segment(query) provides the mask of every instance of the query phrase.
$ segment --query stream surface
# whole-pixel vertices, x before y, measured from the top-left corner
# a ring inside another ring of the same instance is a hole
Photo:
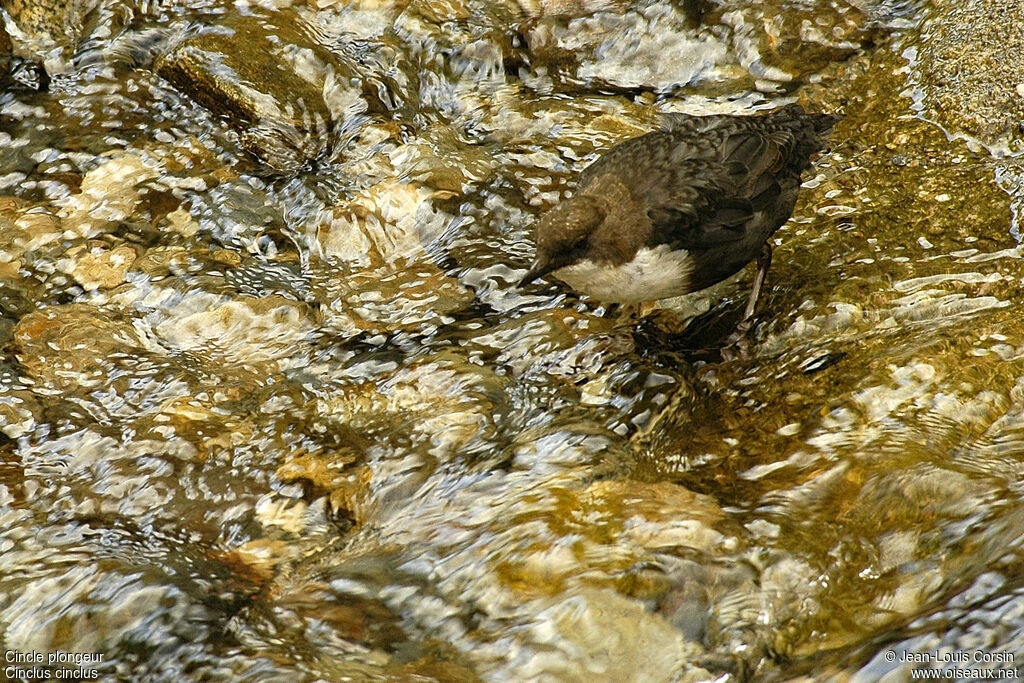
[[[0,101],[0,649],[8,653],[95,653],[101,661],[54,665],[103,681],[904,681],[925,668],[971,680],[1024,678],[1024,262],[1019,242],[1024,196],[1024,78],[998,52],[1016,39],[1017,16],[922,2],[673,2],[601,0],[361,0],[105,2],[5,9],[15,57],[46,67],[49,90],[7,87]],[[845,115],[809,173],[792,219],[775,235],[775,258],[744,355],[719,353],[746,303],[752,268],[706,293],[668,302],[637,325],[552,282],[516,288],[533,255],[532,224],[603,150],[658,126],[659,112],[742,113],[792,103]],[[959,55],[987,50],[994,85],[958,66]]]

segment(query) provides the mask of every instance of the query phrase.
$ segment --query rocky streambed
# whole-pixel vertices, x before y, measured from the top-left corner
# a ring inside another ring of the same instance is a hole
[[[670,2],[607,0],[450,0],[59,2],[4,0],[0,53],[0,645],[11,677],[29,678],[33,653],[80,653],[45,667],[101,680],[316,680],[901,681],[925,669],[963,678],[1018,678],[1024,631],[1021,579],[1024,458],[1024,273],[1019,242],[1024,190],[1024,42],[1020,4],[1008,2]],[[718,351],[742,311],[751,271],[696,297],[669,302],[637,327],[558,286],[515,287],[532,257],[532,221],[571,190],[576,173],[610,146],[658,126],[659,112],[744,112],[792,102],[845,115],[806,181],[794,217],[778,234],[774,263],[745,357],[724,359]]]

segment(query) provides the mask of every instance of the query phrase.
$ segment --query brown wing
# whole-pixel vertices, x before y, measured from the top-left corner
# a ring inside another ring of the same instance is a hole
[[[743,119],[723,119],[721,123],[694,136],[687,131],[657,131],[623,143],[588,168],[581,177],[581,186],[613,165],[629,170],[625,176],[619,175],[635,196],[645,200],[655,242],[690,249],[703,249],[742,238],[747,224],[780,195],[779,174],[783,169],[787,149],[792,147],[792,136],[784,131],[766,131],[750,125]]]

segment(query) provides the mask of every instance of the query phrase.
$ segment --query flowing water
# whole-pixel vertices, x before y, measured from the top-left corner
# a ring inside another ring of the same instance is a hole
[[[74,652],[96,656],[51,669],[102,680],[536,680],[569,681],[909,680],[912,670],[982,669],[1012,679],[1024,650],[1024,263],[1018,242],[1024,175],[1014,143],[937,122],[926,79],[936,8],[924,3],[723,3],[598,0],[374,0],[243,3],[174,0],[87,7],[74,41],[11,33],[34,49],[53,77],[48,92],[11,88],[0,96],[0,640],[5,657]],[[718,351],[742,312],[751,271],[701,296],[669,302],[639,325],[550,282],[516,288],[532,256],[532,223],[603,149],[657,126],[658,112],[744,112],[793,102],[846,115],[810,172],[793,218],[776,236],[775,262],[744,354]]]

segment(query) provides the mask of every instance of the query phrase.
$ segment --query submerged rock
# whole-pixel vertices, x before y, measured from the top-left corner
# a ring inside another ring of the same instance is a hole
[[[40,251],[55,252],[59,250],[62,231],[61,220],[49,212],[12,198],[4,198],[0,203],[0,277],[18,278],[21,269],[26,262],[38,257]]]
[[[976,140],[996,154],[1024,152],[1024,46],[1024,6],[1016,0],[970,0],[960,3],[940,3],[927,21],[923,22],[921,36],[903,52],[910,59],[917,92],[917,108],[923,116],[942,125],[949,134]]]
[[[55,43],[73,43],[81,33],[83,20],[86,14],[96,6],[97,0],[2,0],[0,4],[10,15],[20,30],[24,32],[29,39]]]
[[[62,208],[60,214],[66,237],[91,237],[115,228],[119,222],[131,216],[142,200],[142,184],[159,177],[158,171],[136,154],[124,153],[100,158],[101,163],[85,174],[81,181],[80,191],[61,201]]]
[[[297,483],[303,486],[307,498],[313,499],[327,495],[330,512],[337,521],[349,524],[360,524],[367,515],[372,474],[370,469],[364,465],[353,465],[361,454],[356,446],[332,452],[311,453],[299,452],[290,454],[274,475],[284,483]],[[361,441],[353,431],[353,442],[358,445]]]
[[[0,22],[0,84],[4,83],[8,77],[11,71],[12,49],[12,43],[3,22]]]
[[[813,3],[770,2],[715,3],[719,6],[707,14],[706,22],[720,22],[731,29],[730,45],[743,68],[765,88],[765,82],[783,83],[802,80],[831,64],[846,60],[872,42],[874,29],[871,15],[859,8],[857,3],[838,0]]]
[[[14,330],[14,339],[17,357],[29,376],[42,385],[58,390],[81,390],[106,384],[107,358],[113,354],[126,354],[140,351],[142,343],[130,322],[123,317],[86,304],[71,304],[62,306],[52,306],[28,314],[21,318]]]
[[[277,295],[257,298],[241,297],[229,300],[208,293],[194,292],[180,299],[170,292],[167,298],[175,304],[150,315],[148,321],[161,343],[176,349],[245,366],[259,367],[268,374],[289,363],[311,328],[307,306]]]
[[[318,246],[324,255],[366,266],[376,262],[393,263],[399,260],[420,257],[443,234],[459,223],[456,217],[437,207],[434,200],[451,196],[449,191],[433,191],[427,187],[390,178],[360,192],[347,201],[339,203],[323,213],[317,236]]]
[[[620,11],[628,5],[628,0],[517,0],[523,12],[530,16],[581,16],[602,11]]]
[[[359,271],[347,278],[344,284],[332,288],[338,295],[323,311],[334,327],[341,325],[350,329],[379,330],[419,329],[426,325],[441,325],[452,320],[450,315],[472,304],[474,295],[457,280],[446,275],[433,264],[408,262],[396,271],[388,268]]]
[[[181,40],[155,61],[156,72],[224,122],[238,134],[242,146],[277,172],[293,173],[326,150],[344,119],[364,113],[370,108],[354,69],[313,40],[309,34],[310,29],[298,15],[287,10],[272,14],[240,16],[232,15]]]
[[[559,15],[543,16],[524,31],[533,77],[527,80],[538,86],[549,76],[556,80],[623,89],[642,88],[662,91],[703,81],[730,78],[727,44],[709,32],[694,30],[686,14],[672,3],[641,3],[627,11],[609,11],[567,19]],[[632,35],[632,40],[622,41],[621,35]]]
[[[113,288],[125,282],[125,277],[138,255],[134,249],[126,245],[122,245],[112,249],[98,248],[86,251],[84,247],[67,253],[73,261],[71,268],[71,275],[86,289],[108,289]]]
[[[604,88],[666,91],[703,84],[732,82],[756,85],[760,90],[779,90],[780,84],[802,80],[833,62],[847,59],[872,41],[874,28],[867,13],[844,1],[795,6],[791,3],[691,3],[635,2],[626,7],[614,0],[589,2],[523,0],[527,14],[538,17],[527,22],[522,31],[526,41],[530,71],[527,82],[542,87],[548,78],[557,83],[596,85]]]

